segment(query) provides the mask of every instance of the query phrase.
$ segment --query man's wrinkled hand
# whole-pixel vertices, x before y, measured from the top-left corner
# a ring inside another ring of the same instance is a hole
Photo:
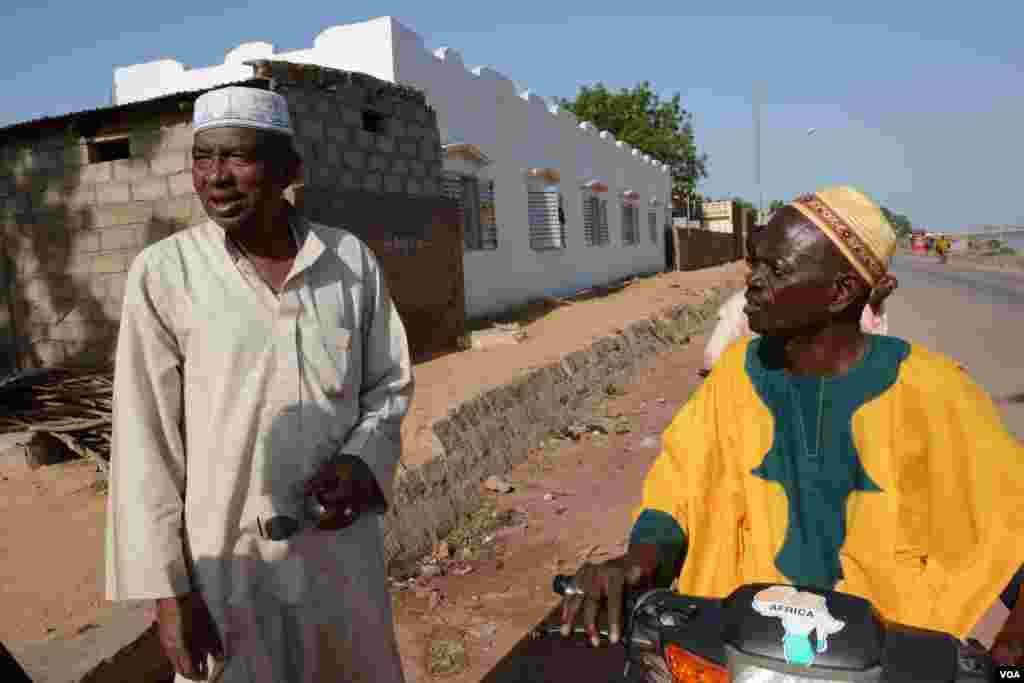
[[[593,647],[601,646],[597,618],[602,603],[606,603],[609,629],[609,640],[613,645],[619,641],[623,628],[623,608],[625,591],[651,583],[657,569],[657,548],[651,544],[632,547],[625,555],[597,564],[585,563],[578,571],[573,580],[576,587],[583,591],[583,595],[567,595],[562,601],[562,619],[561,634],[567,637],[572,633],[578,615],[582,607],[582,625]]]
[[[338,530],[349,526],[364,513],[373,508],[379,496],[379,488],[371,470],[363,461],[353,456],[347,456],[324,464],[306,485],[306,495],[314,495],[327,512],[318,524],[320,530]]]
[[[156,612],[159,640],[164,651],[178,675],[193,681],[202,681],[208,678],[208,655],[221,660],[225,654],[215,625],[204,600],[198,593],[194,592],[178,597],[157,600]]]

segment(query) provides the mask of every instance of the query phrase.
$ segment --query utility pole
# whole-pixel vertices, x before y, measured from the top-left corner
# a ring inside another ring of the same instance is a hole
[[[763,84],[755,81],[753,89],[753,112],[754,126],[755,148],[754,152],[755,156],[754,162],[755,166],[755,180],[758,190],[759,197],[758,216],[758,221],[763,214],[764,204],[764,196],[762,184],[761,151],[761,110],[763,94]]]

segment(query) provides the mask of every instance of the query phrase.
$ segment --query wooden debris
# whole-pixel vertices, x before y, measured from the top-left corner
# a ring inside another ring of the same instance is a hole
[[[105,475],[109,472],[112,411],[113,373],[110,369],[89,371],[60,369],[46,372],[29,375],[25,381],[13,380],[0,389],[0,434],[31,432],[33,439],[50,437],[79,457],[92,460]],[[51,464],[49,456],[34,459],[41,465]],[[26,454],[31,467],[35,455]]]
[[[74,452],[61,440],[46,432],[36,432],[24,445],[25,462],[29,468],[34,470],[46,466],[54,465],[72,459]]]

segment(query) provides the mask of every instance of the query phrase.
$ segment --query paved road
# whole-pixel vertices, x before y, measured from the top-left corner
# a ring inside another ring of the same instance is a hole
[[[997,399],[1009,429],[1024,440],[1024,366],[1024,273],[961,270],[937,264],[933,258],[898,256],[894,260],[893,269],[901,284],[889,303],[890,334],[914,341],[955,358],[965,365],[973,377]]]

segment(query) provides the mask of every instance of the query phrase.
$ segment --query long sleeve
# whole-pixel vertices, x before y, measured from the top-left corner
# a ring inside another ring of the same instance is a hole
[[[113,395],[112,456],[107,507],[106,552],[106,593],[109,600],[153,599],[183,594],[192,590],[183,547],[183,511],[185,484],[185,449],[182,432],[182,357],[178,342],[168,322],[170,309],[158,274],[147,267],[145,253],[136,259],[128,275],[117,345]]]
[[[363,374],[360,392],[360,417],[343,446],[341,453],[359,457],[369,466],[380,488],[386,507],[391,501],[394,478],[401,451],[401,424],[408,410],[414,387],[411,364],[405,328],[389,294],[383,272],[367,248],[364,252],[368,267],[364,272],[366,289],[363,336]]]

